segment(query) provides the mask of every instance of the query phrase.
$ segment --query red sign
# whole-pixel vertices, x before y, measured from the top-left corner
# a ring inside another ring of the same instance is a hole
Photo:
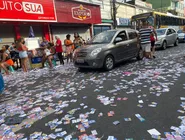
[[[91,10],[87,8],[83,7],[83,5],[78,6],[80,7],[73,7],[72,10],[72,17],[75,19],[84,21],[83,20],[91,19]]]
[[[11,21],[29,21],[48,22],[57,22],[55,10],[54,0],[7,0],[1,0],[0,3],[0,20]]]
[[[69,2],[57,0],[55,0],[56,11],[57,17],[58,22],[67,23],[81,23],[92,24],[96,24],[101,23],[101,19],[100,6],[96,5],[84,4],[76,2]]]

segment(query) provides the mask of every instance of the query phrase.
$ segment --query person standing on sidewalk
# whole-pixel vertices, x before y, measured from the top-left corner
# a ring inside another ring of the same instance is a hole
[[[28,72],[28,52],[27,54],[28,49],[25,44],[24,38],[19,38],[17,42],[17,49],[19,52],[19,56],[21,60],[21,65],[24,72]]]
[[[147,21],[143,20],[142,23],[142,27],[139,31],[140,36],[141,40],[141,44],[143,49],[145,53],[145,57],[150,58],[151,50],[152,48],[152,57],[156,57],[154,56],[155,48],[156,47],[152,47],[151,49],[151,43],[150,36],[153,32],[156,38],[157,41],[157,34],[154,28],[152,28],[148,25]]]
[[[72,46],[74,46],[72,41],[70,39],[71,36],[69,34],[65,37],[67,38],[64,40],[65,47],[66,45],[67,59],[67,63],[68,63],[70,59],[70,62],[72,62],[72,57],[73,49],[74,47]]]
[[[63,50],[62,47],[62,43],[59,37],[57,36],[55,36],[56,42],[55,46],[56,50],[56,52],[58,56],[60,63],[60,65],[64,65],[63,55],[62,54]]]

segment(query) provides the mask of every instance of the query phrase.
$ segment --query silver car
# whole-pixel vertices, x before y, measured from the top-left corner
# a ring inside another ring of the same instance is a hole
[[[183,42],[184,44],[185,40],[185,32],[182,31],[184,30],[178,30],[177,32],[178,34],[179,42]]]
[[[95,36],[93,40],[86,47],[79,50],[75,55],[76,57],[74,58],[75,62],[74,63],[76,67],[81,68],[103,68],[103,66],[106,70],[110,70],[113,69],[116,63],[129,59],[136,57],[139,60],[143,58],[143,52],[141,48],[139,43],[139,39],[137,31],[129,29],[130,30],[111,30],[103,32]]]
[[[178,35],[175,29],[171,28],[160,28],[162,29],[158,29],[156,30],[158,38],[158,42],[157,40],[155,44],[156,48],[160,48],[164,49],[168,48],[166,47],[170,45],[178,46],[179,40]]]

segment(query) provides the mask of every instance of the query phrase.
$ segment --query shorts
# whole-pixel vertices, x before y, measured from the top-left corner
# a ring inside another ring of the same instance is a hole
[[[7,60],[6,62],[9,66],[13,66],[14,64],[13,60],[11,59]]]
[[[153,48],[155,45],[155,41],[151,41],[151,47]]]
[[[19,56],[22,60],[22,58],[27,58],[28,56],[27,51],[23,51],[19,52]]]
[[[142,45],[142,49],[146,52],[151,52],[151,44],[147,43],[149,44],[144,44]]]

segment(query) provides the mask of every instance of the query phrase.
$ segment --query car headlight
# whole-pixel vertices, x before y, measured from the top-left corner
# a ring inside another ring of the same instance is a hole
[[[163,38],[157,38],[159,39],[155,42],[162,42]]]
[[[99,54],[101,52],[102,48],[98,48],[96,49],[91,52],[91,56],[95,56]]]

